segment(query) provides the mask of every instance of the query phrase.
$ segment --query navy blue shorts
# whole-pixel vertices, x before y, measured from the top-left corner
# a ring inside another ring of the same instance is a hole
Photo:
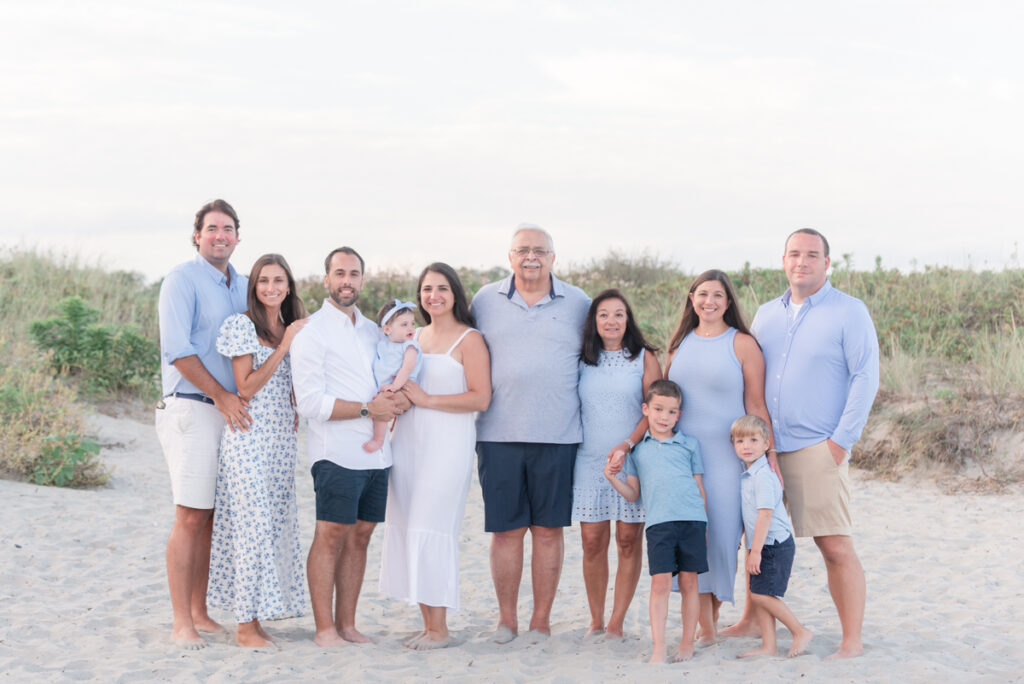
[[[761,556],[760,575],[749,575],[749,587],[752,594],[766,595],[779,597],[783,597],[787,588],[795,553],[795,544],[792,534],[785,541],[763,546]]]
[[[670,521],[649,526],[645,531],[648,548],[649,575],[684,572],[703,573],[708,571],[706,537],[706,523],[702,521]]]
[[[566,527],[571,525],[572,483],[577,444],[516,443],[500,442],[477,442],[478,470],[485,508],[485,532],[502,532],[535,525],[545,527]]]
[[[356,470],[348,469],[326,460],[321,460],[314,463],[311,470],[316,497],[316,519],[339,524],[354,524],[358,521],[379,523],[384,521],[386,508],[388,477],[390,468],[380,469]]]

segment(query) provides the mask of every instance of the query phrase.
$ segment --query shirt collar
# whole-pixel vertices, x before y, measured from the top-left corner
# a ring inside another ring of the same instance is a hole
[[[662,441],[652,436],[649,430],[645,433],[642,443],[643,442],[650,440],[660,443],[668,443],[681,444],[683,441],[683,434],[676,430],[671,437]]]
[[[238,280],[237,272],[229,262],[228,267],[228,274],[224,274],[201,255],[197,253],[194,261],[199,264],[201,269],[217,284],[226,284],[230,274],[230,282],[233,286]]]
[[[762,470],[770,468],[766,454],[762,454],[750,467],[746,469],[742,475],[752,477]]]
[[[342,311],[334,305],[330,298],[325,298],[321,308],[325,308],[333,314],[331,315],[337,315],[339,319],[357,328],[366,324],[370,321],[363,315],[358,307],[354,307],[354,322]]]
[[[501,281],[498,288],[499,292],[511,300],[516,291],[514,279],[514,274],[511,274]],[[557,297],[565,297],[565,284],[550,273],[551,288],[548,295],[552,300]]]
[[[831,290],[833,289],[829,280],[827,278],[825,282],[813,295],[805,297],[802,305],[810,303],[813,306],[820,303]],[[782,298],[783,305],[787,307],[791,304],[791,288],[787,288]]]

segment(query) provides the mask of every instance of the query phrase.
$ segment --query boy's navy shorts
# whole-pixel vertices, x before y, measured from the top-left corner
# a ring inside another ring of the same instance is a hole
[[[573,494],[572,484],[577,444],[490,442],[477,442],[478,470],[485,508],[485,531],[489,533],[508,531],[534,525],[553,528],[570,526]]]
[[[706,523],[702,521],[670,521],[649,526],[645,531],[648,548],[649,575],[683,572],[703,573],[708,571],[706,540]]]
[[[778,597],[783,597],[787,588],[795,553],[795,544],[792,534],[784,541],[775,543],[771,545],[766,545],[762,548],[760,574],[749,576],[749,587],[752,594],[766,595]]]
[[[319,460],[312,465],[311,472],[314,482],[316,515],[316,519],[339,524],[355,524],[357,520],[376,523],[384,522],[386,509],[389,468],[381,469],[356,470],[345,468],[327,460]]]

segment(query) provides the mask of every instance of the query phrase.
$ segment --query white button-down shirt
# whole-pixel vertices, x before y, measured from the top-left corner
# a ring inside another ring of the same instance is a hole
[[[361,446],[373,437],[373,423],[369,417],[344,420],[330,420],[336,399],[368,403],[378,393],[372,370],[372,362],[381,333],[378,327],[355,309],[355,323],[326,298],[323,305],[295,337],[290,348],[293,383],[299,413],[308,420],[308,450],[310,466],[321,460],[327,460],[346,468],[356,470],[382,469],[392,465],[390,442],[386,439],[383,448],[373,453],[367,453]]]

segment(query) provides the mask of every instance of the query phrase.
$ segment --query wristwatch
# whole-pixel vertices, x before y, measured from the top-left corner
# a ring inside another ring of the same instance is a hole
[[[361,405],[359,412],[359,415],[364,418],[369,416],[369,411],[367,403],[363,402]]]

